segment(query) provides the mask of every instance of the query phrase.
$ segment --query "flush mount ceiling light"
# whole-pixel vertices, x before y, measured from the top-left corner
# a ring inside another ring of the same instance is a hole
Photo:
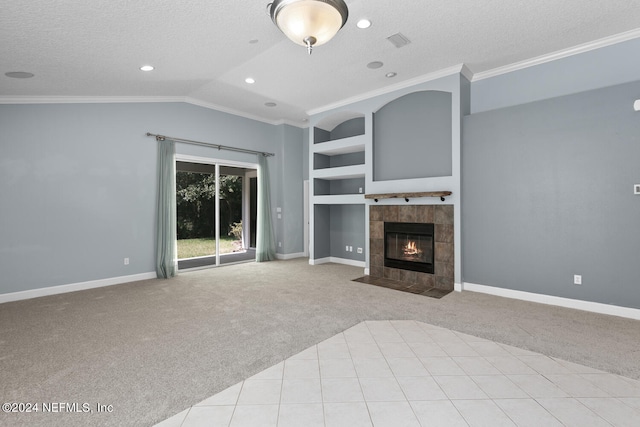
[[[319,46],[327,42],[336,35],[339,30],[345,25],[348,17],[348,8],[343,0],[277,0],[268,4],[268,11],[274,23],[287,37],[295,43],[307,47],[308,53],[311,54],[313,46]]]
[[[150,65],[145,65],[141,67],[140,66],[140,70],[145,71],[150,71],[154,70],[154,67]]]
[[[255,83],[255,79],[254,79],[250,77],[249,77],[245,79],[245,82],[248,84],[253,84]]]

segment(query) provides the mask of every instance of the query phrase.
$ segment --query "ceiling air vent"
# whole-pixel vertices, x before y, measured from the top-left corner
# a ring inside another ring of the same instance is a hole
[[[400,48],[412,42],[407,38],[407,37],[400,33],[396,33],[386,38],[397,48]]]

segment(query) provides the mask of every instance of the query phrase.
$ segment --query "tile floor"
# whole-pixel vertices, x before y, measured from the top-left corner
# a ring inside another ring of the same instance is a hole
[[[298,427],[419,426],[640,426],[640,382],[539,354],[415,321],[367,321],[359,324],[209,398],[158,424],[159,427],[223,426],[227,427],[256,426]]]

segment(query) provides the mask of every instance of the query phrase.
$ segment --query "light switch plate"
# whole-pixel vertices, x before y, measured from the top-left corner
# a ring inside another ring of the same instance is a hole
[[[640,195],[640,184],[634,184],[634,194],[636,195]]]

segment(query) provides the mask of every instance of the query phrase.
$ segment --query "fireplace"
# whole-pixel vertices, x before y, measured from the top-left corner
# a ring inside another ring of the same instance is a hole
[[[434,253],[435,249],[434,234],[434,223],[410,223],[384,222],[384,267],[434,274]]]

